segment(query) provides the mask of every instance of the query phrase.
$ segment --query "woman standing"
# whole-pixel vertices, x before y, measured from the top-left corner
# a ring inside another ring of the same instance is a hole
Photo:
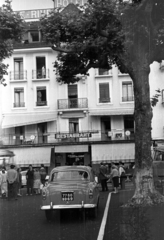
[[[36,194],[40,194],[40,189],[41,181],[41,177],[38,169],[37,168],[34,172],[34,186],[33,187]]]
[[[117,166],[113,165],[112,164],[112,168],[111,175],[110,176],[113,182],[114,189],[114,193],[118,193],[119,181],[119,172]]]
[[[21,168],[18,168],[17,171],[17,194],[18,196],[22,196],[21,193],[22,179]]]
[[[2,197],[7,197],[7,191],[8,193],[7,188],[7,171],[6,173],[5,168],[2,169],[1,180],[1,191]]]

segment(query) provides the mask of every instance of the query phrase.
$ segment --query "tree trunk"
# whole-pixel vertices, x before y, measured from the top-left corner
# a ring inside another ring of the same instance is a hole
[[[135,186],[135,191],[134,195],[130,201],[129,201],[128,205],[150,205],[155,203],[164,202],[164,196],[157,192],[154,185],[153,174],[152,162],[151,147],[151,129],[152,111],[150,99],[149,82],[149,78],[150,68],[148,64],[145,64],[145,55],[140,54],[139,58],[140,60],[140,64],[137,60],[135,68],[133,80],[134,85],[135,105],[134,120],[135,118],[135,172],[134,176]]]

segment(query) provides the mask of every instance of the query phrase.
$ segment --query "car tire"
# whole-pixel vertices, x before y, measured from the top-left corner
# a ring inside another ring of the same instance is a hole
[[[45,210],[45,214],[47,221],[51,221],[52,219],[52,210]]]

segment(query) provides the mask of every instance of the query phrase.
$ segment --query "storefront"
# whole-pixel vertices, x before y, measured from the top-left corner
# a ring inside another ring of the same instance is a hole
[[[55,154],[54,159],[55,166],[73,165],[87,165],[91,163],[91,157],[90,150],[91,148],[87,145],[68,145],[66,146],[55,146],[54,150]]]

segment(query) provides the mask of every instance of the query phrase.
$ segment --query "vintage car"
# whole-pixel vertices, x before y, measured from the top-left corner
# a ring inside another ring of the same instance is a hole
[[[91,168],[86,166],[60,166],[62,167],[57,167],[52,170],[50,174],[49,180],[45,186],[42,191],[42,203],[41,210],[44,210],[47,220],[50,220],[52,217],[53,211],[59,209],[88,209],[93,216],[96,218],[99,201],[99,193],[98,184]]]

